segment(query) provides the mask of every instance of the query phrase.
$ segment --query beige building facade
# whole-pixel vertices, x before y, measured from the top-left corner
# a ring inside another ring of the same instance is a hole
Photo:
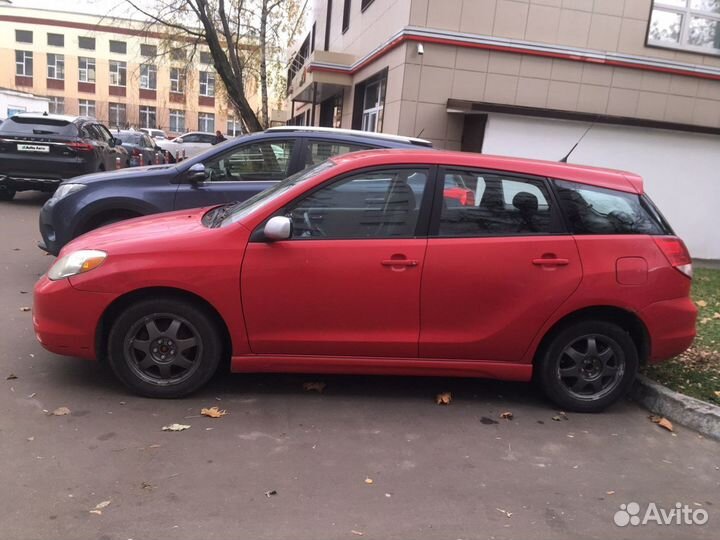
[[[147,25],[127,20],[64,12],[22,8],[2,5],[0,9],[0,64],[6,68],[0,71],[0,86],[49,98],[49,112],[93,116],[112,128],[149,127],[162,129],[172,136],[188,131],[222,131],[231,135],[239,134],[240,122],[234,119],[214,70],[209,52],[201,47],[192,52],[185,42],[171,42],[165,34],[148,29]],[[9,111],[0,111],[0,116],[5,117]]]
[[[586,134],[569,161],[629,169],[644,175],[650,193],[663,206],[680,233],[690,236],[691,249],[696,257],[720,258],[720,239],[701,230],[704,223],[715,219],[716,208],[705,202],[709,196],[720,201],[720,183],[716,181],[720,161],[720,2],[709,0],[315,0],[313,29],[290,64],[288,91],[294,123],[372,130],[427,138],[440,148],[559,160]],[[677,197],[678,176],[693,175],[697,188],[685,197]]]

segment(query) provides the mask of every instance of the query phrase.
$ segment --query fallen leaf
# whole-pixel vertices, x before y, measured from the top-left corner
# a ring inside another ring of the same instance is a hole
[[[304,382],[303,385],[303,390],[307,392],[311,391],[315,391],[319,393],[323,392],[327,384],[323,382]]]
[[[15,374],[11,373],[6,378],[6,380],[14,380],[19,378],[15,375]]]
[[[192,426],[190,425],[186,425],[175,423],[169,425],[161,427],[163,431],[183,431],[188,429]]]
[[[606,495],[611,496],[609,495],[614,495],[615,493],[615,491],[613,490],[609,491],[608,492],[607,490]]]
[[[374,483],[373,479],[366,477],[364,481],[365,483],[369,485]]]
[[[21,312],[27,312],[31,311],[31,308],[29,307],[21,307],[19,308]]]
[[[699,320],[700,324],[706,324],[711,321],[711,319],[707,317],[703,317],[700,321]]]
[[[38,393],[34,392],[30,394],[26,397],[29,399],[30,399],[34,398],[37,394]]]
[[[54,416],[60,416],[69,415],[71,412],[69,408],[65,407],[59,407],[52,411],[51,415]]]
[[[649,418],[652,422],[657,424],[670,432],[674,432],[673,426],[671,422],[665,418],[653,415],[652,414]]]
[[[512,512],[510,512],[500,508],[497,508],[495,509],[502,513],[506,515],[505,516],[509,518],[512,516]]]
[[[110,500],[106,500],[99,503],[91,510],[89,512],[93,514],[100,515],[102,514],[102,510],[108,506],[109,506],[111,502]]]
[[[364,533],[360,531],[355,530],[351,530],[351,534],[358,536],[364,536]]]
[[[720,391],[714,391],[715,396],[719,398],[720,398]]]
[[[221,410],[216,406],[209,408],[201,408],[201,415],[213,418],[219,418],[227,414],[226,410]]]
[[[705,307],[707,306],[707,302],[703,300],[700,300],[696,301],[697,306],[701,307]]]
[[[715,319],[720,319],[720,313],[716,312],[714,313],[712,318]]]
[[[452,399],[452,393],[450,392],[442,392],[444,393],[437,394],[435,400],[437,405],[448,405],[451,403]]]
[[[27,438],[27,441],[31,441],[30,442],[34,441],[35,437],[33,436],[31,436]]]
[[[150,483],[151,482],[143,481],[141,484],[141,489],[150,489],[148,490],[154,489],[155,486]]]
[[[569,420],[569,419],[566,413],[562,411],[559,411],[557,415],[553,416],[552,419],[554,421]]]
[[[277,491],[275,490],[270,490],[265,492],[265,496],[269,498],[269,497],[277,495]]]
[[[501,413],[500,416],[501,419],[512,420],[514,416],[512,412],[507,411]]]

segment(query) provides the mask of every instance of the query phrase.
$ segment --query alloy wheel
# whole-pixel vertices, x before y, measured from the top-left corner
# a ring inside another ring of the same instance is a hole
[[[557,364],[556,375],[564,390],[575,399],[586,401],[592,401],[600,399],[614,390],[622,381],[625,370],[625,359],[620,345],[606,335],[591,334],[579,337],[566,346],[561,353]]]

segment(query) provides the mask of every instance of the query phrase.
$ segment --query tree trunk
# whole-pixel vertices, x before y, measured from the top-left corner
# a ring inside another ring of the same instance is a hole
[[[269,14],[268,9],[268,0],[262,0],[260,28],[260,75],[261,97],[261,120],[265,127],[269,127],[268,94],[267,69],[267,23]]]

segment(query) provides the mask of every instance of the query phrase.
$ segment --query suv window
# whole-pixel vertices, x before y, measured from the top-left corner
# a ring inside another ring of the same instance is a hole
[[[183,142],[188,143],[193,143],[200,142],[200,139],[198,134],[186,134],[188,135],[183,135],[181,138]]]
[[[65,120],[48,117],[40,118],[26,118],[17,116],[9,118],[0,124],[0,132],[3,133],[49,135],[51,134],[74,137],[78,137],[78,130],[76,125]]]
[[[207,160],[204,164],[210,181],[260,181],[279,180],[288,176],[289,165],[293,156],[294,140],[268,140],[244,145],[220,156]]]
[[[500,173],[492,173],[452,170],[444,174],[443,199],[438,235],[448,237],[472,237],[477,236],[549,234],[557,231],[553,217],[553,209],[545,184],[540,180],[504,175]]]
[[[205,143],[213,144],[215,141],[215,135],[204,134],[200,134],[199,136],[198,134],[198,142]]]
[[[292,237],[297,239],[382,238],[407,238],[415,235],[420,207],[429,175],[427,169],[412,169],[370,171],[356,174],[314,192],[292,206],[287,214],[293,222]],[[409,183],[412,177],[414,186]]]
[[[308,141],[305,159],[305,167],[310,167],[318,164],[334,156],[356,151],[367,150],[372,147],[358,144],[318,140]]]
[[[561,205],[573,234],[666,234],[664,227],[655,216],[655,212],[648,208],[640,196],[636,194],[629,193],[571,182],[556,180],[556,184]]]

